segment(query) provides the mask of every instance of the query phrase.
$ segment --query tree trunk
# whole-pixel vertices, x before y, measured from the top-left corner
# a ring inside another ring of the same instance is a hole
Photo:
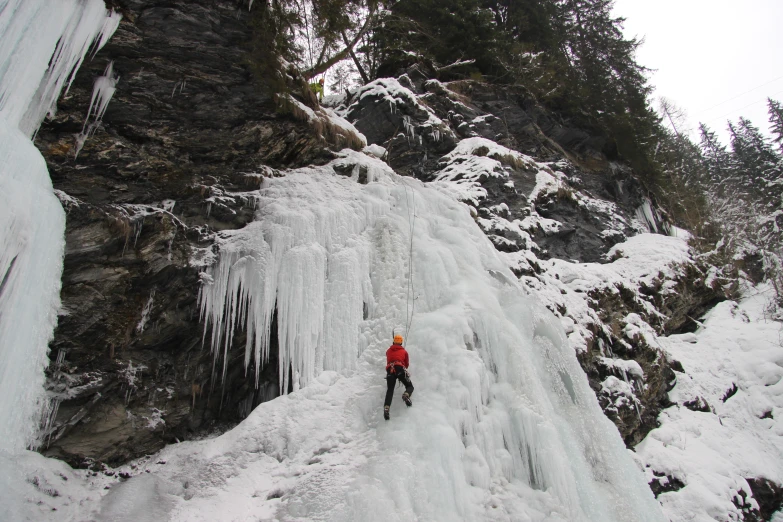
[[[302,73],[303,77],[307,80],[330,69],[334,65],[344,59],[352,53],[354,47],[369,28],[374,17],[375,7],[372,6],[365,22],[352,41],[346,43],[346,48],[336,54],[326,61],[307,70]]]
[[[349,53],[356,66],[364,84],[366,84],[370,82],[368,75],[367,75],[353,50],[353,47],[349,47],[349,42],[347,36],[344,31],[341,31],[344,43],[349,50]]]

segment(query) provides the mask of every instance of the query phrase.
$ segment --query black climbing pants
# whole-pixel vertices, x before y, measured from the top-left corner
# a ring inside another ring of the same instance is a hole
[[[413,394],[414,388],[407,376],[405,370],[402,366],[397,365],[387,368],[387,374],[386,378],[387,382],[387,389],[384,406],[390,406],[392,401],[394,390],[397,380],[403,383],[405,389],[409,396]]]

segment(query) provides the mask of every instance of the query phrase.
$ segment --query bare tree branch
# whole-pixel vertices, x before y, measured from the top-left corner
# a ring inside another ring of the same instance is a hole
[[[368,76],[364,70],[355,53],[352,46],[349,46],[349,41],[345,32],[346,31],[341,31],[342,37],[347,49],[349,50],[349,53],[361,77],[364,84],[366,84],[370,81]]]
[[[334,65],[349,56],[354,47],[369,28],[374,18],[375,10],[375,5],[372,5],[364,24],[351,41],[346,44],[346,48],[336,54],[326,61],[303,72],[302,75],[307,80],[326,71]]]

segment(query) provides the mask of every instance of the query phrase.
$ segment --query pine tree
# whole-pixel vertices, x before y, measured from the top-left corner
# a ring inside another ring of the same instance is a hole
[[[662,203],[678,224],[694,232],[701,238],[705,235],[704,224],[709,213],[701,182],[708,176],[702,171],[706,170],[699,147],[684,135],[680,135],[662,126],[657,136],[657,147],[652,159],[657,172],[655,191],[657,202]]]
[[[645,75],[647,70],[635,61],[635,53],[641,42],[634,39],[626,40],[622,31],[623,19],[612,17],[612,0],[554,0],[559,12],[556,27],[560,41],[560,54],[568,65],[568,89],[563,95],[572,108],[571,113],[587,115],[587,121],[576,121],[581,124],[596,122],[615,140],[619,154],[631,162],[642,172],[650,168],[648,156],[652,151],[650,139],[658,133],[658,118],[650,106],[648,98],[651,91]]]
[[[495,26],[509,38],[515,41],[533,44],[539,49],[553,48],[555,43],[554,34],[554,22],[557,9],[551,0],[483,0],[482,5],[493,13]]]
[[[714,131],[710,130],[705,124],[700,123],[699,128],[701,138],[700,145],[703,165],[705,172],[703,182],[706,186],[715,187],[722,194],[727,185],[731,183],[733,168],[733,161],[730,153],[717,137]]]
[[[742,184],[749,189],[751,193],[767,202],[775,199],[774,189],[777,181],[781,178],[780,159],[766,138],[761,134],[760,130],[745,118],[740,118],[738,126],[729,124],[732,140],[733,159]]]
[[[778,101],[768,98],[768,104],[769,120],[771,127],[771,131],[774,136],[773,141],[778,144],[778,145],[782,154],[783,152],[783,105]]]
[[[445,66],[461,60],[476,60],[473,70],[486,74],[495,74],[500,69],[498,57],[507,53],[504,49],[510,42],[500,37],[501,33],[496,27],[493,12],[483,7],[481,0],[399,0],[390,3],[373,37],[381,52],[381,61],[391,65],[399,58],[410,60],[410,56],[420,56],[433,62],[437,66]],[[392,68],[389,73],[398,72]]]

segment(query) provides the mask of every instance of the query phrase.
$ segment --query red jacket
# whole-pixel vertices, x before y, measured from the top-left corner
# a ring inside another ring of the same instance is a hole
[[[408,354],[404,347],[400,345],[393,345],[386,351],[387,361],[386,369],[394,365],[401,365],[407,369],[409,365],[409,359]]]

